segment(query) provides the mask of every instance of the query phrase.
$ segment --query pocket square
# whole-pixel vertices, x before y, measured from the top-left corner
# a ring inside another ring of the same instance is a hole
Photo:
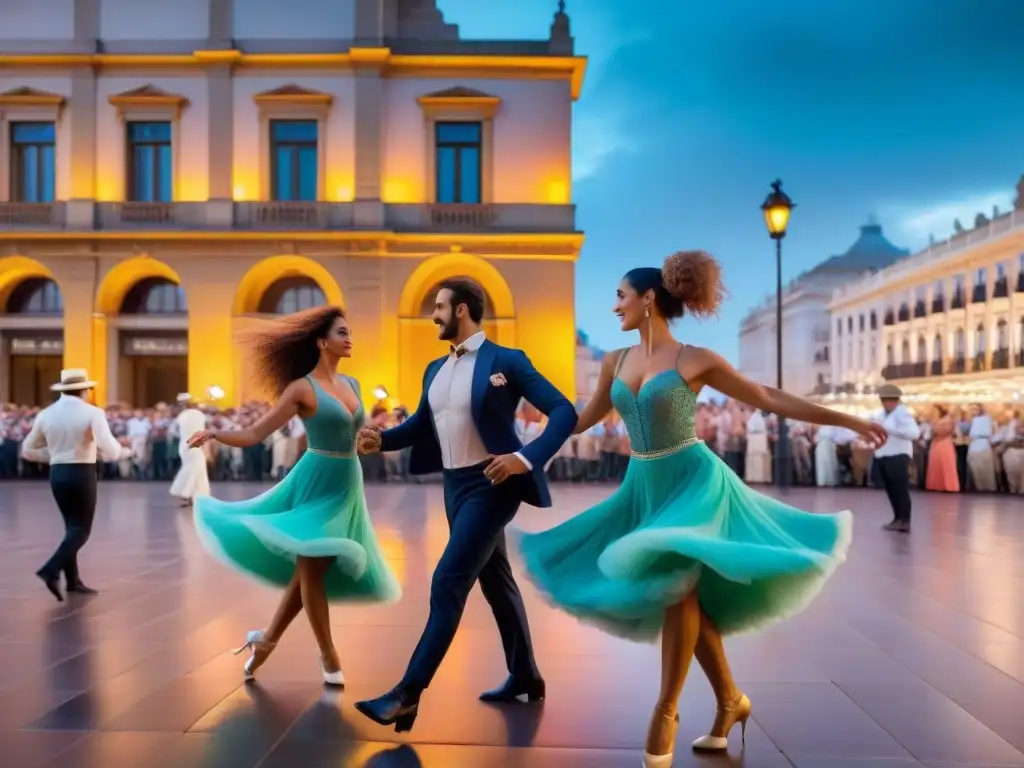
[[[497,373],[490,376],[490,381],[491,385],[497,387],[504,386],[508,383],[505,377],[502,373]]]

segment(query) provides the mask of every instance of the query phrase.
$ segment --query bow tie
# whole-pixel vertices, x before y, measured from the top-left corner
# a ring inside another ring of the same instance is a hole
[[[464,345],[451,345],[450,352],[453,356],[454,355],[457,359],[462,357],[468,351]]]

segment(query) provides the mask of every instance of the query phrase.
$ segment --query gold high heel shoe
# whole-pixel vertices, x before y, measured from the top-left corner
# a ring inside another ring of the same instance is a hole
[[[642,761],[642,768],[671,768],[673,762],[675,737],[679,722],[679,717],[678,713],[669,713],[660,708],[658,713],[660,717],[667,720],[671,718],[672,722],[671,727],[671,736],[668,740],[668,746],[669,752],[665,754],[651,754],[644,750]]]
[[[231,652],[236,656],[247,650],[251,650],[252,654],[243,667],[243,673],[246,680],[254,679],[255,672],[267,659],[276,646],[276,642],[272,643],[263,639],[264,632],[260,630],[247,632],[246,643]]]
[[[692,744],[693,749],[697,751],[725,751],[728,747],[728,735],[735,724],[740,723],[742,744],[745,744],[745,730],[747,722],[751,714],[752,706],[750,700],[741,693],[735,700],[725,707],[718,709],[714,723],[710,733],[695,740]]]

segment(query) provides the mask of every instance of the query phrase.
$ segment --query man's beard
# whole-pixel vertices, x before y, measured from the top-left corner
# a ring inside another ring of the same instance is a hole
[[[439,338],[444,341],[450,341],[457,337],[458,331],[458,324],[454,317],[451,321],[443,323],[439,323],[440,331]]]

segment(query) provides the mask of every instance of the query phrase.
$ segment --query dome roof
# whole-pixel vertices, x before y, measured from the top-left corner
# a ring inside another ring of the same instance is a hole
[[[881,226],[873,221],[860,227],[860,235],[845,253],[830,257],[804,274],[819,274],[823,272],[854,272],[875,271],[891,265],[897,261],[910,255],[909,250],[896,247],[884,235]]]

